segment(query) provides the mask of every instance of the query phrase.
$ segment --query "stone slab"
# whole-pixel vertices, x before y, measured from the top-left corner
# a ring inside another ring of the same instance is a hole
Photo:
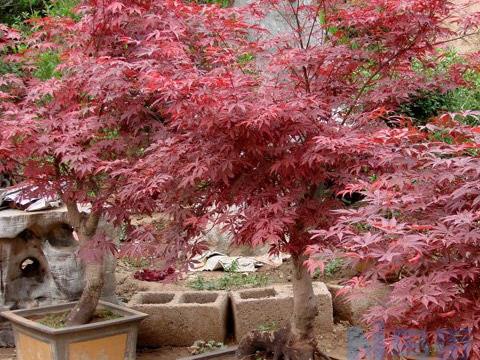
[[[0,238],[14,238],[26,229],[39,224],[44,227],[48,227],[50,224],[61,223],[67,223],[67,211],[65,207],[60,208],[35,212],[29,212],[13,209],[9,209],[0,211]]]
[[[135,295],[129,303],[130,308],[146,313],[150,316],[140,324],[138,340],[139,346],[149,347],[172,346],[191,346],[196,340],[224,342],[227,334],[228,298],[228,294],[224,292],[183,291],[179,292],[141,292]]]
[[[291,317],[293,309],[293,289],[292,285],[275,285],[270,287],[253,289],[240,290],[231,292],[231,298],[233,311],[235,334],[236,341],[240,341],[242,337],[251,331],[264,327],[280,327],[286,325],[289,321]],[[319,312],[315,321],[315,330],[319,333],[331,332],[333,328],[333,318],[332,297],[325,284],[320,282],[313,283],[315,297],[317,298]]]

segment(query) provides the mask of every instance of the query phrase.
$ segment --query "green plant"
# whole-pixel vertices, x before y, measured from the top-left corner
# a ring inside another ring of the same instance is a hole
[[[61,77],[61,73],[55,69],[60,63],[60,57],[58,53],[53,51],[48,51],[39,55],[36,62],[37,68],[33,75],[40,80],[46,80],[50,79],[54,77],[59,78]]]
[[[221,342],[217,342],[212,340],[210,341],[197,340],[194,343],[190,348],[191,353],[192,355],[196,355],[205,353],[213,351],[225,347],[225,345]]]
[[[79,21],[80,17],[73,9],[78,5],[79,0],[0,0],[0,23],[5,23],[18,29],[26,32],[30,31],[31,26],[25,23],[25,20],[46,16],[61,17],[69,17]]]
[[[339,258],[335,258],[327,262],[323,271],[323,277],[328,278],[332,277],[333,276],[344,267],[344,263],[343,259]],[[313,276],[315,280],[321,277],[322,277],[322,273],[320,270],[316,270]]]
[[[325,267],[324,272],[324,273],[326,277],[330,277],[332,276],[342,269],[344,265],[344,263],[343,259],[339,258],[335,258],[330,261],[329,261]]]
[[[196,0],[197,3],[204,4],[217,4],[220,6],[225,8],[226,7],[230,6],[232,3],[232,1],[230,0]]]
[[[49,16],[60,17],[69,17],[75,20],[79,20],[80,16],[75,13],[74,9],[78,4],[80,0],[55,0],[46,4],[45,9],[45,14]]]
[[[46,1],[42,0],[0,0],[0,22],[5,23],[11,25],[17,24],[29,18],[34,14],[40,13],[45,7]]]
[[[41,324],[51,328],[57,329],[64,328],[66,325],[67,318],[69,313],[67,312],[61,312],[57,313],[48,314],[36,321]],[[99,309],[95,311],[94,320],[97,319],[106,321],[120,318],[121,316],[108,309]]]
[[[234,273],[238,272],[239,268],[239,264],[238,259],[234,259],[229,267],[225,268],[225,271],[230,273]]]
[[[398,109],[398,113],[413,118],[417,124],[424,125],[431,119],[443,112],[463,112],[469,110],[480,110],[480,72],[477,70],[469,69],[463,75],[466,85],[446,92],[442,92],[438,90],[421,91],[409,98],[409,100],[401,104]],[[455,65],[462,64],[465,60],[453,50],[449,50],[439,54],[444,59],[434,68],[424,67],[421,63],[414,61],[412,66],[414,70],[424,75],[433,80],[438,76],[442,74],[447,74],[450,68]],[[466,116],[462,121],[471,125],[478,125],[479,122],[477,118],[472,116]]]
[[[191,281],[187,283],[188,287],[198,290],[228,290],[240,288],[251,287],[260,287],[264,286],[268,284],[268,279],[265,275],[261,274],[249,274],[231,273],[227,273],[221,277],[217,279],[206,279],[202,276],[197,276]]]
[[[140,269],[148,267],[151,263],[147,259],[142,257],[138,258],[130,257],[123,257],[122,259],[125,265],[127,265],[129,268]]]

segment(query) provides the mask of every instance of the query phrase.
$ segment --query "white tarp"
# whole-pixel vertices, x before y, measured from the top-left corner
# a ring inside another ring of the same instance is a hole
[[[284,259],[289,257],[285,254],[281,254],[277,256],[272,256],[268,254],[253,257],[237,256],[229,256],[220,252],[208,251],[200,255],[196,256],[194,259],[194,264],[190,266],[189,270],[193,272],[206,271],[213,271],[218,270],[223,271],[246,272],[255,272],[260,267],[267,265],[274,267],[278,267],[282,264]]]

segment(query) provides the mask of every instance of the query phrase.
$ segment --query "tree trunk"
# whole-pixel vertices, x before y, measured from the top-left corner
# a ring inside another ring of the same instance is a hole
[[[290,325],[290,334],[287,352],[289,353],[289,358],[297,360],[313,360],[315,355],[316,347],[316,343],[314,333],[314,322],[318,312],[317,300],[314,294],[311,277],[306,268],[303,264],[306,259],[302,256],[292,256],[294,273],[292,278],[293,286],[294,302],[293,313]]]
[[[104,267],[103,263],[98,264],[86,264],[85,275],[86,285],[80,299],[72,310],[68,316],[66,323],[67,326],[81,325],[87,323],[92,319],[101,296],[102,290],[104,283]]]
[[[312,280],[310,275],[307,270],[303,265],[305,258],[300,255],[293,255],[293,290],[294,300],[293,313],[289,325],[276,331],[270,332],[253,331],[245,336],[240,342],[236,356],[240,359],[252,356],[259,352],[267,356],[271,356],[275,360],[299,360],[330,359],[329,357],[318,350],[315,338],[314,329],[314,323],[318,310],[317,301],[313,291]]]
[[[68,316],[66,322],[66,326],[72,326],[86,324],[92,319],[101,296],[104,283],[105,267],[102,255],[101,260],[85,264],[85,287],[79,300]],[[85,214],[80,212],[76,203],[67,203],[68,215],[70,223],[78,237],[80,247],[88,247],[91,239],[95,234],[97,230],[100,217],[98,213]]]

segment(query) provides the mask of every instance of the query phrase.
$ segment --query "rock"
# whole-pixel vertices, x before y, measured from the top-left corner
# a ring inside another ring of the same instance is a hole
[[[11,347],[15,347],[15,344],[11,323],[5,319],[0,317],[0,347],[2,348]],[[0,312],[10,310],[8,307],[0,307]]]
[[[84,287],[84,269],[82,263],[78,257],[78,242],[74,239],[71,227],[67,223],[67,209],[63,207],[47,211],[29,212],[11,209],[0,211],[0,306],[8,306],[16,309],[34,307],[68,301],[73,301],[79,298]],[[106,269],[105,287],[103,299],[110,301],[117,301],[114,295],[115,287],[115,258],[111,256],[105,261]]]
[[[391,292],[391,288],[385,284],[378,284],[374,287],[368,287],[357,293],[352,297],[344,295],[336,295],[343,287],[341,285],[327,284],[328,289],[332,295],[333,305],[333,312],[335,321],[348,321],[351,325],[360,326],[363,324],[362,318],[371,307],[381,304],[386,300]]]

